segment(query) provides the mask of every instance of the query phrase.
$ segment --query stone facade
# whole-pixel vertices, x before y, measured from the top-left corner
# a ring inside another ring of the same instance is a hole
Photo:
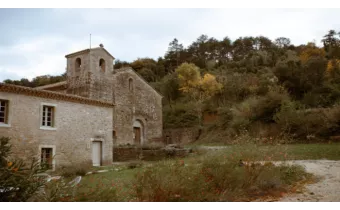
[[[94,99],[112,102],[113,94],[112,84],[113,64],[114,57],[108,53],[105,49],[99,47],[89,50],[81,51],[76,53],[70,54],[66,56],[67,60],[67,93],[77,95]]]
[[[113,69],[113,63],[114,57],[102,47],[89,49],[66,55],[67,61],[67,81],[55,84],[38,87],[35,89],[48,90],[77,95],[96,100],[111,102],[115,104],[114,123],[114,140],[115,145],[132,145],[136,144],[134,130],[135,126],[140,128],[140,144],[145,144],[157,142],[162,144],[162,96],[155,90],[139,75],[131,68]],[[104,68],[100,61],[104,59]]]
[[[22,158],[38,155],[38,160],[41,149],[45,147],[53,148],[54,161],[54,165],[58,166],[67,165],[84,162],[92,162],[92,154],[91,147],[92,141],[102,141],[102,164],[107,164],[112,162],[112,153],[113,141],[112,137],[113,117],[113,105],[106,106],[85,104],[77,102],[71,102],[62,100],[26,95],[4,91],[0,88],[0,99],[9,101],[8,112],[8,121],[7,125],[0,125],[0,136],[6,136],[11,138],[11,141],[13,154]],[[55,107],[54,120],[55,128],[44,128],[41,126],[42,112],[42,105],[47,105]]]
[[[162,137],[162,96],[159,94],[150,86],[136,73],[130,68],[125,68],[123,69],[115,70],[113,80],[114,78],[114,93],[115,113],[114,127],[116,134],[116,144],[134,144],[134,140],[133,125],[140,124],[141,128],[141,140],[142,144],[155,141],[157,139]]]
[[[56,156],[55,165],[63,165],[91,161],[92,155],[91,147],[92,141],[100,141],[102,148],[102,164],[112,162],[113,154],[113,146],[124,145],[143,145],[162,140],[162,96],[155,90],[139,75],[132,68],[113,69],[114,57],[102,47],[83,50],[65,56],[67,60],[67,77],[66,81],[35,88],[28,88],[10,85],[0,84],[0,99],[9,101],[10,126],[0,126],[0,136],[8,136],[12,138],[15,154],[22,156],[34,155],[45,145],[51,146]],[[39,128],[39,123],[42,117],[42,103],[52,104],[56,112],[55,117],[56,129],[48,130]]]

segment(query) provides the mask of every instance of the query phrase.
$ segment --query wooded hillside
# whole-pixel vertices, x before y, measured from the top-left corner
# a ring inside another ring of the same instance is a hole
[[[228,137],[232,138],[245,132],[261,137],[279,137],[288,136],[296,141],[317,140],[326,140],[329,136],[338,134],[340,119],[340,58],[340,36],[338,32],[331,30],[324,37],[320,37],[323,43],[322,48],[311,42],[297,46],[291,44],[289,38],[281,37],[271,40],[263,36],[257,37],[241,37],[233,41],[226,37],[221,41],[203,34],[186,48],[176,39],[170,42],[167,52],[156,60],[149,58],[140,58],[130,63],[118,60],[114,64],[115,69],[126,66],[131,66],[164,96],[163,107],[165,128],[198,126],[203,129],[207,137],[210,132],[220,133],[223,138],[213,137],[217,141],[222,141]],[[65,75],[55,77],[43,76],[35,78],[31,81],[23,79],[17,81],[7,80],[3,82],[8,83],[34,87],[64,80]],[[205,125],[201,115],[208,112],[218,115],[218,120],[209,125]]]

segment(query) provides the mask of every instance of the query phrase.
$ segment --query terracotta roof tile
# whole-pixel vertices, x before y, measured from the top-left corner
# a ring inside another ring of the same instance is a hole
[[[106,101],[95,100],[79,96],[67,94],[60,93],[51,91],[34,89],[32,88],[15,85],[0,83],[0,92],[6,92],[18,94],[31,96],[45,98],[57,100],[65,101],[83,104],[87,104],[96,106],[109,107],[113,107],[114,105],[113,103],[105,102]]]

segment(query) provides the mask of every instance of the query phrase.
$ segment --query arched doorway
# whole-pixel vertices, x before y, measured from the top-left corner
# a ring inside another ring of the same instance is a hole
[[[139,145],[143,144],[144,142],[144,128],[143,123],[139,120],[135,120],[133,124],[134,140],[134,144]]]

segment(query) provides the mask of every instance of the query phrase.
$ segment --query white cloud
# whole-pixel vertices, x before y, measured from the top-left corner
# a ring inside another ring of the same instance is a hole
[[[73,50],[82,50],[82,40],[76,41],[66,39],[61,37],[54,36],[52,37],[39,37],[33,40],[24,40],[12,46],[6,48],[2,48],[0,52],[0,58],[4,56],[8,56],[12,58],[10,61],[6,61],[2,60],[0,66],[1,73],[0,76],[0,81],[8,78],[8,75],[18,75],[25,78],[31,79],[37,76],[42,75],[50,74],[51,75],[61,74],[65,72],[66,60],[64,56]]]
[[[186,46],[190,45],[199,35],[203,34],[220,39],[229,36],[233,41],[241,36],[255,36],[262,35],[272,39],[282,36],[290,38],[293,44],[300,44],[315,40],[319,43],[323,36],[330,29],[338,30],[340,26],[339,19],[339,10],[333,9],[234,9],[107,9],[100,10],[64,9],[54,9],[46,12],[48,16],[40,18],[37,22],[52,19],[51,26],[46,29],[46,23],[41,24],[41,29],[33,39],[18,32],[16,36],[5,38],[17,41],[13,46],[0,46],[0,81],[9,78],[14,79],[20,77],[32,78],[39,75],[50,74],[62,74],[65,70],[66,62],[65,55],[89,47],[89,34],[92,33],[92,46],[96,48],[101,42],[109,52],[117,59],[131,61],[139,57],[149,57],[154,58],[165,55],[169,42],[176,38]],[[32,23],[35,27],[40,23]]]

